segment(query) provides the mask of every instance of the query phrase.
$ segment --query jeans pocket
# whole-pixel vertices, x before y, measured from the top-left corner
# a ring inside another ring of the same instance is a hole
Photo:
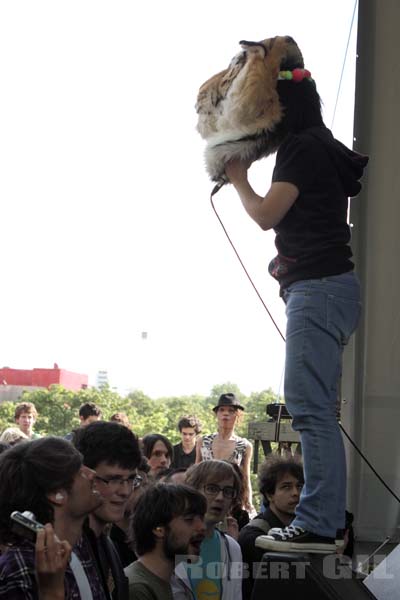
[[[356,330],[361,314],[361,302],[356,300],[334,295],[328,295],[327,304],[327,323],[329,331],[334,334],[343,346],[347,344],[352,333]]]

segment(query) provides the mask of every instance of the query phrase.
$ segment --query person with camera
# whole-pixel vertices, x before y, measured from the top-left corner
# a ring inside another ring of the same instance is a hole
[[[23,442],[7,450],[0,455],[0,543],[7,549],[0,557],[0,599],[11,600],[57,600],[61,598],[69,600],[106,600],[89,548],[82,538],[82,525],[89,513],[101,505],[103,500],[95,486],[95,472],[82,464],[82,456],[67,440],[55,437],[46,437],[28,442]],[[20,512],[18,522],[10,518],[15,511]],[[45,524],[44,531],[39,524]]]

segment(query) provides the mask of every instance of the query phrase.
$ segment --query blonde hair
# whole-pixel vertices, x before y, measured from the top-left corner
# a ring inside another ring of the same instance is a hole
[[[187,470],[185,480],[186,484],[200,490],[211,480],[220,481],[226,478],[232,477],[233,481],[233,486],[237,494],[240,492],[241,484],[239,477],[231,463],[221,460],[212,459],[193,465]]]
[[[0,436],[0,442],[7,444],[13,445],[21,441],[27,440],[31,439],[22,431],[16,427],[9,427],[4,430]]]

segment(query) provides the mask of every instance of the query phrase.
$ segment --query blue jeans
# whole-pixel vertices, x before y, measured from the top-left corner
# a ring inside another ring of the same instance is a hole
[[[335,537],[336,530],[344,527],[346,494],[346,462],[343,441],[336,415],[342,364],[343,348],[356,328],[361,311],[359,282],[355,274],[350,272],[341,275],[295,282],[284,291],[283,297],[286,304],[287,325],[284,396],[287,407],[293,418],[292,425],[295,430],[300,432],[303,456],[305,481],[293,524],[322,536]]]

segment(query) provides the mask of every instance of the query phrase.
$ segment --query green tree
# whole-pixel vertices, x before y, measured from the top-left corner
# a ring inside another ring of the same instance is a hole
[[[8,427],[16,426],[14,419],[15,403],[11,402],[4,402],[0,404],[0,432],[1,432]]]
[[[136,390],[123,397],[107,386],[100,388],[89,388],[77,391],[68,390],[55,384],[48,389],[26,391],[20,400],[33,402],[38,410],[38,419],[34,430],[42,434],[64,435],[79,425],[78,410],[84,402],[93,402],[101,408],[104,419],[109,419],[114,412],[126,412],[133,430],[140,438],[149,433],[162,433],[173,443],[177,443],[180,438],[177,428],[177,423],[182,416],[191,414],[196,416],[202,423],[202,432],[206,434],[216,431],[216,418],[212,409],[217,403],[219,397],[222,393],[233,392],[245,409],[242,420],[238,425],[237,434],[248,438],[248,424],[253,421],[267,420],[266,407],[268,403],[284,401],[270,389],[252,393],[249,397],[242,393],[237,385],[231,382],[227,382],[213,386],[208,396],[197,395],[165,397],[152,399],[140,390]],[[0,403],[0,431],[9,426],[14,425],[15,402]],[[252,474],[252,481],[255,503],[258,508],[259,503],[256,475]],[[260,447],[258,458],[260,463],[265,458]]]
[[[114,412],[131,412],[131,417],[135,414],[128,399],[122,397],[116,392],[107,387],[101,389],[91,388],[74,391],[68,390],[58,385],[53,385],[48,389],[38,389],[30,391],[25,391],[19,401],[33,402],[38,412],[38,417],[34,430],[43,435],[64,435],[73,429],[79,426],[79,407],[85,402],[93,402],[101,408],[105,419],[109,418]],[[0,420],[4,415],[14,415],[15,403],[4,403],[0,407]],[[12,411],[6,407],[7,404],[12,405]]]
[[[132,428],[140,438],[149,433],[161,433],[165,434],[167,427],[168,418],[163,406],[159,401],[152,399],[139,390],[129,393],[127,399],[129,403],[129,407],[126,411],[130,420]]]

